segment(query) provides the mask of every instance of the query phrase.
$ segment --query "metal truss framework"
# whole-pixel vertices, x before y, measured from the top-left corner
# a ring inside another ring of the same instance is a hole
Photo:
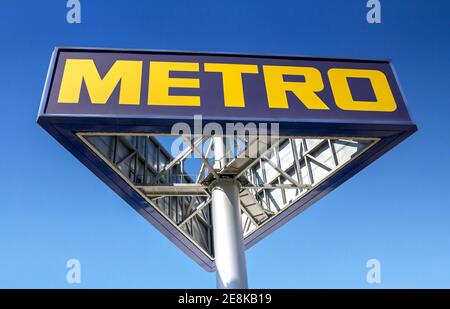
[[[119,174],[155,209],[197,245],[204,252],[213,259],[214,255],[212,236],[211,196],[210,185],[214,180],[225,177],[237,180],[240,184],[240,205],[244,240],[263,225],[299,200],[302,196],[368,149],[377,142],[378,138],[328,138],[302,137],[273,139],[269,137],[225,137],[227,148],[226,156],[219,160],[214,160],[214,148],[211,137],[206,136],[194,137],[177,137],[183,139],[183,149],[175,156],[171,156],[163,147],[159,137],[141,134],[79,133],[78,136],[114,170]]]

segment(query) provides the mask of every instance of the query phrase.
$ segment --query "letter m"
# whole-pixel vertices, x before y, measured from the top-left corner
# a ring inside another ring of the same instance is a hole
[[[120,85],[119,104],[133,104],[138,105],[140,102],[141,84],[142,68],[142,61],[117,60],[111,67],[102,79],[99,74],[93,59],[67,59],[65,65],[59,94],[58,103],[78,103],[82,84],[84,82],[92,104],[105,104],[108,100],[120,81]]]

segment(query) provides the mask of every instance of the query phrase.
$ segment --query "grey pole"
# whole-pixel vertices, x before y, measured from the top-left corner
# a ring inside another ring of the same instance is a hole
[[[224,289],[245,289],[248,287],[245,255],[243,240],[241,217],[239,202],[240,183],[235,180],[223,178],[213,181],[211,186],[212,196],[212,211],[214,242],[214,249],[215,261],[217,273],[217,288]],[[225,147],[222,137],[214,137],[214,151],[216,164],[215,169],[220,161],[220,167],[223,167],[226,161],[225,156]]]

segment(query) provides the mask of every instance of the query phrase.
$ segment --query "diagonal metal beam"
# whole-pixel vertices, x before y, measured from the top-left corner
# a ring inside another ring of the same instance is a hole
[[[235,180],[239,179],[240,176],[250,169],[259,162],[260,162],[261,158],[271,151],[278,145],[282,143],[285,139],[280,137],[277,142],[273,143],[270,147],[260,154],[257,158],[253,159],[252,163],[245,168],[234,177]]]
[[[193,151],[191,147],[184,149],[181,153],[161,170],[156,176],[153,181],[153,183],[157,183],[158,180],[171,168],[179,162],[183,160],[188,156],[190,155],[192,151]],[[192,143],[196,146],[203,141],[204,137],[199,137],[201,138],[189,140],[189,146]]]
[[[306,156],[313,161],[317,163],[315,164],[318,165],[325,169],[329,171],[331,171],[334,169],[323,162],[320,161],[316,158],[309,154],[306,155]]]
[[[202,161],[210,170],[212,174],[213,174],[216,179],[219,179],[220,177],[214,169],[198,150],[190,141],[190,140],[185,137],[183,137],[190,146],[197,156],[199,156]]]
[[[333,159],[333,160],[336,168],[339,164],[337,156],[336,151],[336,150],[334,146],[334,142],[330,139],[328,139],[328,141],[329,147],[332,153]]]
[[[180,227],[186,223],[192,218],[200,212],[198,211],[200,211],[211,202],[211,197],[208,198],[208,199],[198,205],[193,213],[192,213],[187,217],[180,223],[177,225]]]
[[[265,157],[262,157],[262,159],[270,165],[282,175],[292,183],[297,186],[300,187],[300,186],[296,180],[294,179],[284,171],[275,164],[269,159]]]
[[[136,155],[136,151],[132,151],[131,153],[116,163],[114,164],[117,166],[129,159],[135,155]]]
[[[300,161],[298,153],[296,140],[291,138],[290,140],[289,138],[289,142],[291,146],[291,150],[293,154],[294,164],[295,171],[297,176],[298,183],[301,185],[304,185],[303,180]],[[297,193],[296,194],[300,193],[302,191],[300,190],[295,192]]]
[[[202,164],[200,168],[199,172],[197,176],[196,183],[200,183],[199,182],[201,178],[201,174],[202,176],[205,166],[205,165],[202,161]],[[212,148],[213,142],[213,140],[211,139],[207,148],[205,155],[206,159],[208,157]]]
[[[259,226],[256,221],[254,217],[250,214],[240,200],[240,207],[241,209],[252,222],[257,228]],[[261,207],[262,209],[262,206]]]

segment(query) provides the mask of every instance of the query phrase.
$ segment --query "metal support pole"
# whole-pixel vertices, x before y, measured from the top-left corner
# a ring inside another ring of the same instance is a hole
[[[240,185],[235,179],[217,179],[211,184],[212,200],[212,211],[215,261],[217,272],[217,288],[224,289],[245,289],[248,287],[246,266],[239,199]],[[223,142],[223,138],[219,137],[214,137],[214,151],[216,161],[224,159],[225,154]]]

